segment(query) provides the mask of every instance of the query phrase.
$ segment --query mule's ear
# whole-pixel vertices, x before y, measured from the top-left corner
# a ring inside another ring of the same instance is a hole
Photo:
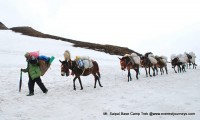
[[[64,63],[60,60],[58,60],[62,63]]]
[[[122,58],[117,57],[121,60]]]

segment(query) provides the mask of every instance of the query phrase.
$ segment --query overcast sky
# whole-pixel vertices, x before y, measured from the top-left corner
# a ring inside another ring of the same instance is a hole
[[[82,41],[97,43],[118,45],[119,46],[127,47],[143,54],[146,52],[151,51],[155,54],[169,56],[174,53],[176,54],[193,51],[199,56],[200,46],[200,0],[0,0],[0,21],[8,27],[23,26],[30,26],[37,30],[42,32]]]

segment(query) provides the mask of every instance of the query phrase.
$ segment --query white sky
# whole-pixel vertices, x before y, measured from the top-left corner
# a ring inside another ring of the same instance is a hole
[[[194,51],[198,58],[200,49],[199,45],[200,33],[200,0],[133,0],[0,0],[0,14],[1,18],[0,21],[4,23],[7,27],[26,26],[30,26],[37,30],[42,32],[82,41],[97,43],[118,45],[119,46],[127,47],[143,54],[151,50],[154,54],[170,56],[172,54],[176,54]]]

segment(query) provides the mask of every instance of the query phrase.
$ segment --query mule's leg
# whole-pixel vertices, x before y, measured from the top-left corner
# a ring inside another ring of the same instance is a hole
[[[196,69],[196,65],[197,66],[194,62],[193,64],[193,69]]]
[[[77,78],[76,76],[73,80],[73,85],[75,91],[76,89],[75,82]]]
[[[177,73],[176,68],[176,66],[174,66],[174,70],[176,74]]]
[[[154,68],[154,75],[155,77],[155,72],[156,70],[156,75],[158,75],[158,69],[155,65]]]
[[[152,67],[153,72],[153,76],[155,76],[155,69],[157,72],[157,68],[156,67]]]
[[[178,74],[180,72],[181,74],[181,69],[182,69],[180,65],[177,65],[178,69]]]
[[[103,87],[100,82],[100,80],[101,76],[99,70],[96,74],[96,77],[98,81],[100,87]],[[95,77],[95,74],[93,74],[94,75]]]
[[[98,78],[100,79],[101,77],[99,70],[97,73]]]
[[[176,71],[174,67],[175,74],[176,73],[178,72]]]
[[[140,67],[135,68],[137,69],[133,69],[136,71],[136,77],[138,80],[139,68]]]
[[[96,84],[98,77],[97,75],[93,74],[94,76],[95,81],[94,86],[94,88],[96,88]]]
[[[162,76],[163,70],[160,66],[160,71]]]
[[[166,65],[165,68],[166,74],[168,74],[168,70]]]
[[[179,74],[180,71],[180,66],[177,66],[177,70]]]
[[[97,79],[100,87],[103,87],[100,82],[100,78],[101,77],[97,76]]]
[[[132,81],[131,73],[129,69],[130,76],[128,77],[130,77],[130,81]]]
[[[182,65],[182,71],[185,72],[184,67],[184,65]]]
[[[127,75],[128,79],[128,83],[129,82],[129,78],[130,72],[128,70],[128,77]]]
[[[164,75],[165,70],[164,72],[164,67],[162,67],[162,72]]]
[[[148,77],[148,73],[146,68],[145,66],[146,76],[147,77]]]
[[[129,81],[129,77],[131,82],[131,79],[132,81],[130,70],[129,68],[128,73],[128,83]]]
[[[82,82],[81,81],[80,76],[78,77],[81,88],[80,90],[83,90]]]
[[[184,66],[182,65],[180,65],[180,73],[183,72],[184,72]]]
[[[151,67],[149,65],[149,76],[152,77],[152,75],[150,73],[150,69]],[[154,70],[153,69],[153,71],[154,71]]]
[[[164,67],[162,67],[162,72],[164,75],[165,70],[164,72]]]
[[[152,77],[150,74],[150,67],[148,67],[149,76]]]
[[[182,71],[185,72],[186,72],[185,65],[182,66]]]
[[[180,71],[184,72],[184,66],[182,64],[180,67]]]

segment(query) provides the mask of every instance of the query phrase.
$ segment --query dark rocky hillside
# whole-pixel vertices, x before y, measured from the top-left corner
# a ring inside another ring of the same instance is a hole
[[[0,30],[4,30],[8,29],[4,24],[0,22]]]
[[[93,43],[88,42],[84,42],[70,39],[65,38],[52,35],[42,33],[33,29],[33,28],[25,26],[26,27],[22,26],[24,27],[14,27],[9,29],[12,30],[12,31],[22,33],[24,35],[32,36],[37,37],[45,38],[49,38],[53,39],[58,40],[66,41],[74,44],[75,47],[78,47],[90,49],[103,52],[113,55],[118,55],[123,56],[124,54],[137,53],[138,55],[142,55],[126,47],[122,47],[111,45],[105,45]]]

